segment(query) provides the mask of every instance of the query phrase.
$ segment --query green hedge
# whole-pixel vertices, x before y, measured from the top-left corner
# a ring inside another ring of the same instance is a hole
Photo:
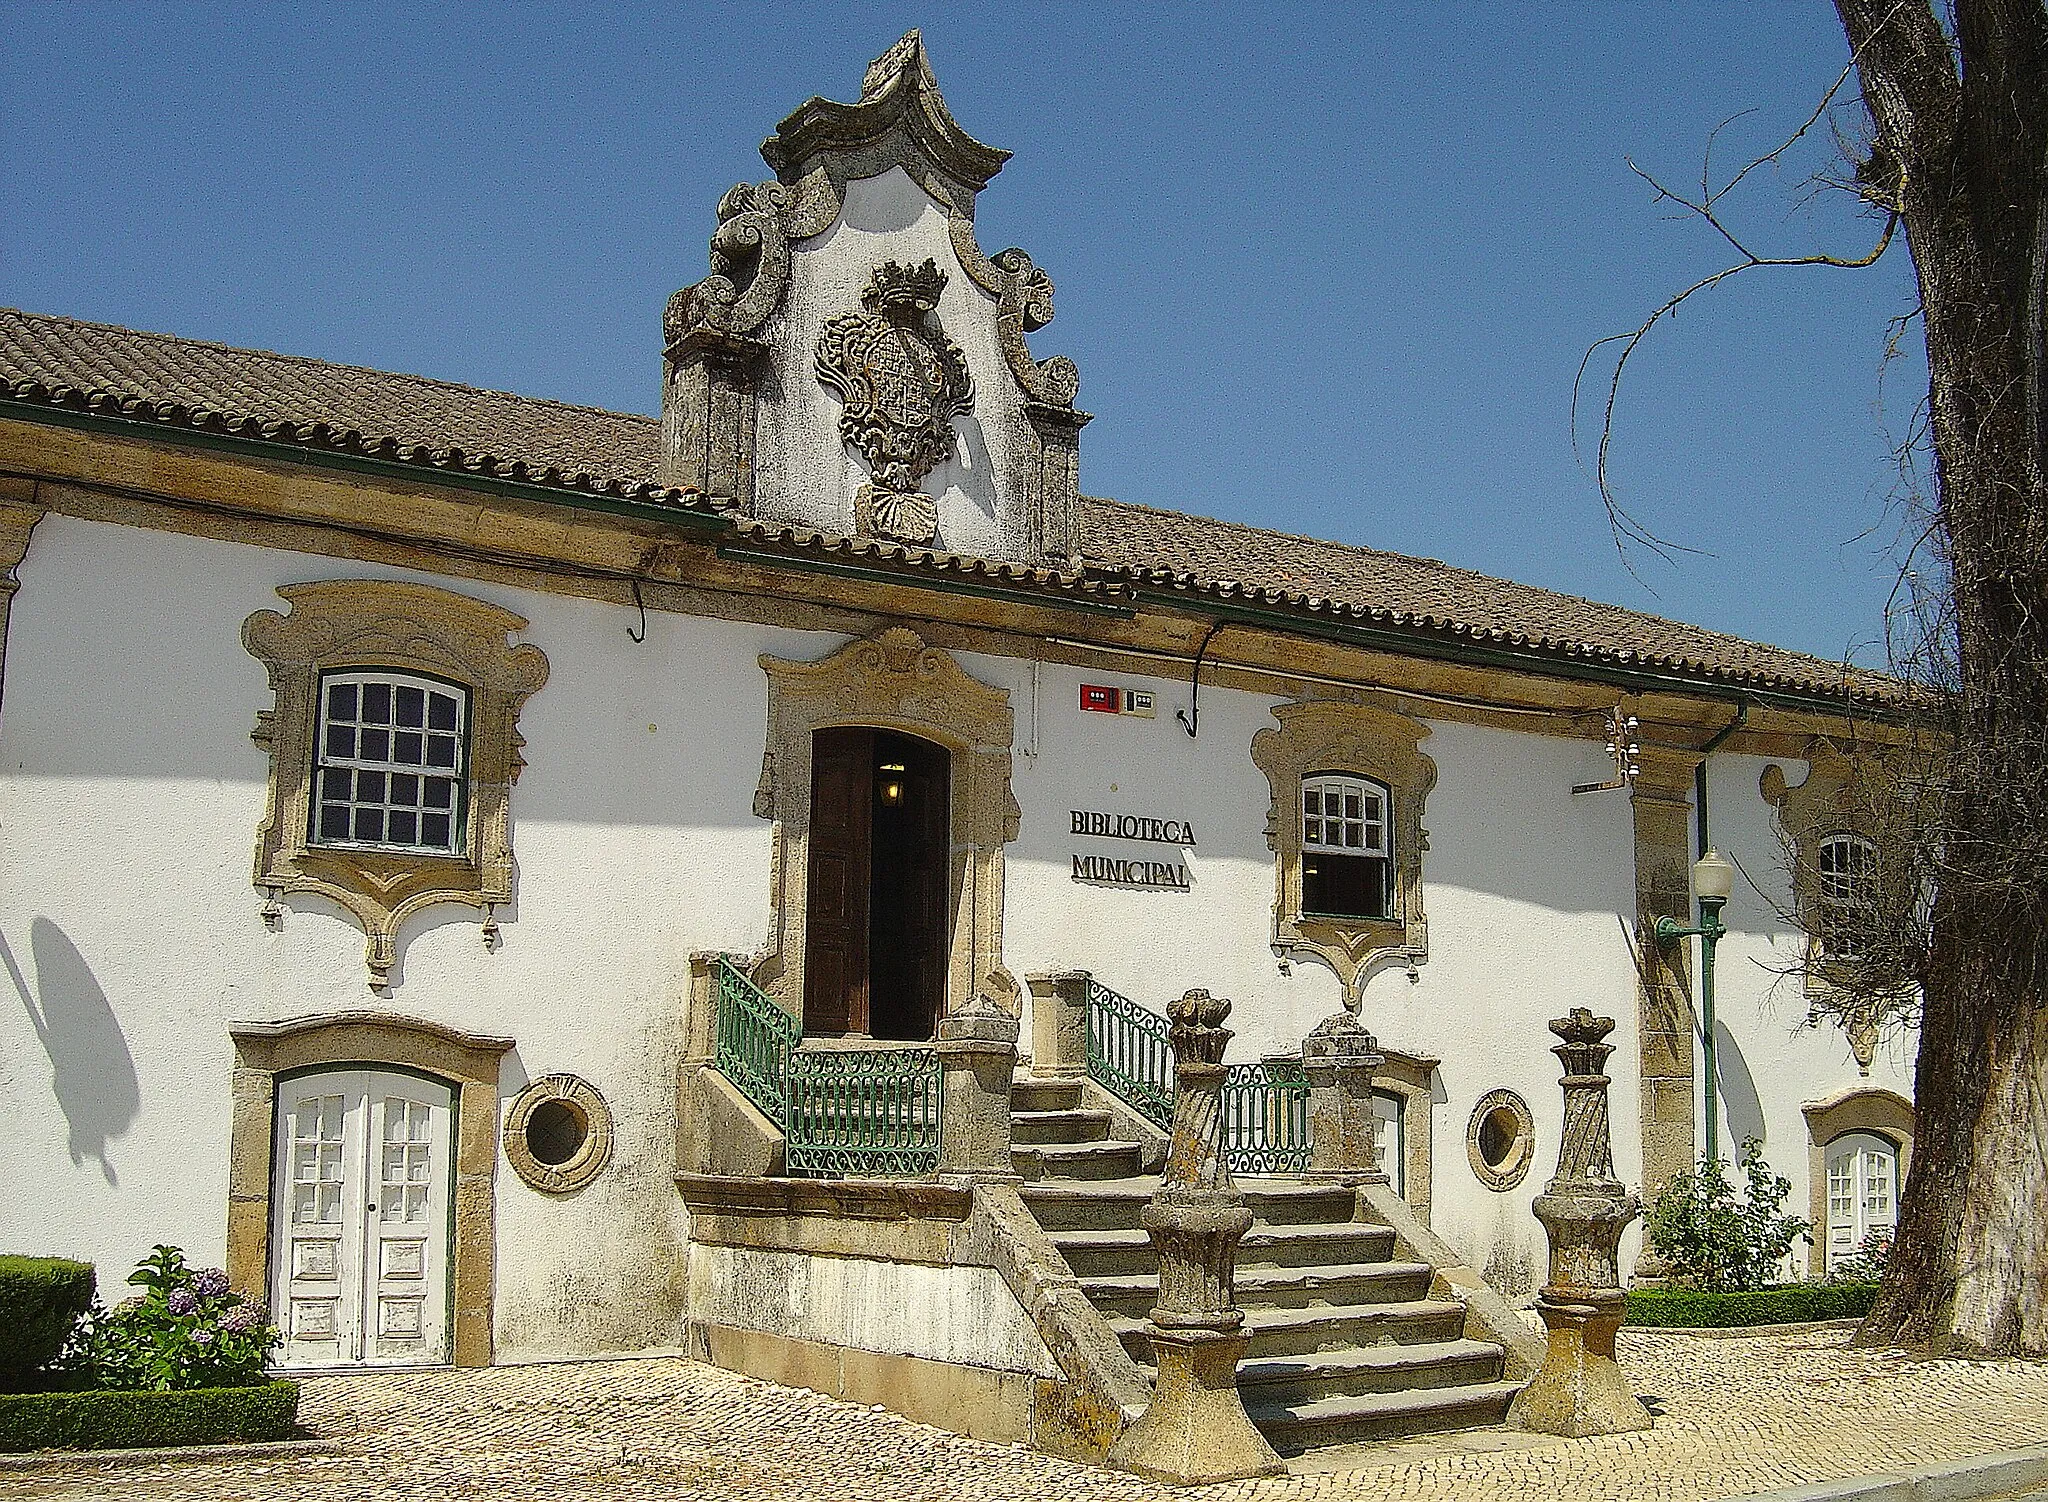
[[[294,1432],[299,1393],[297,1382],[275,1381],[254,1386],[173,1391],[116,1391],[56,1392],[0,1396],[0,1452],[55,1448],[104,1449],[159,1447],[286,1438]]]
[[[1863,1316],[1872,1308],[1879,1286],[1875,1282],[1794,1284],[1743,1292],[1712,1292],[1682,1289],[1639,1289],[1628,1292],[1625,1324],[1638,1327],[1721,1328],[1808,1322]]]
[[[90,1264],[58,1258],[0,1255],[0,1393],[16,1393],[38,1385],[35,1374],[59,1353],[76,1322],[91,1306],[96,1289],[94,1269]]]

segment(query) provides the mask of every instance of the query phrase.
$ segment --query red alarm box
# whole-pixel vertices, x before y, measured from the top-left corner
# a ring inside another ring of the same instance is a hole
[[[1118,688],[1111,686],[1087,684],[1080,685],[1080,708],[1085,711],[1105,712],[1114,714],[1120,712],[1120,696]]]

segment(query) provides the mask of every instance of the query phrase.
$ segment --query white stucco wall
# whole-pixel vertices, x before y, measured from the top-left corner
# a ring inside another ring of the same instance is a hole
[[[751,812],[766,718],[759,653],[816,659],[842,637],[649,612],[646,643],[628,640],[629,610],[507,587],[49,516],[36,530],[13,606],[0,733],[0,951],[13,999],[0,1009],[0,1181],[20,1189],[0,1198],[0,1248],[91,1258],[110,1288],[158,1240],[212,1263],[223,1255],[232,1025],[373,1006],[518,1041],[500,1080],[505,1097],[543,1073],[576,1072],[603,1092],[618,1122],[614,1164],[578,1195],[544,1196],[498,1168],[497,1334],[504,1357],[674,1344],[680,1334],[686,1218],[671,1181],[675,1066],[690,951],[756,948],[768,927],[769,826]],[[1477,1264],[1541,1266],[1542,1239],[1527,1207],[1554,1164],[1560,1101],[1547,1021],[1578,1004],[1615,1017],[1612,1101],[1617,1171],[1639,1183],[1634,976],[1624,928],[1633,909],[1632,820],[1626,793],[1570,794],[1608,768],[1597,744],[1550,735],[1536,718],[1526,732],[1433,721],[1424,884],[1431,952],[1415,976],[1384,970],[1365,988],[1363,1020],[1389,1047],[1442,1059],[1431,1114],[1435,1227]],[[293,902],[279,932],[265,930],[250,874],[267,766],[248,733],[272,697],[239,632],[251,611],[280,608],[278,585],[326,577],[421,578],[520,612],[550,663],[549,681],[521,714],[527,766],[511,801],[519,884],[497,953],[485,952],[473,909],[434,908],[405,925],[392,996],[368,991],[359,928],[319,898]],[[1235,1001],[1233,1060],[1289,1051],[1340,1003],[1336,979],[1313,960],[1274,960],[1267,785],[1248,752],[1277,697],[1204,686],[1198,740],[1175,720],[1190,698],[1183,677],[1113,673],[966,654],[967,671],[1008,691],[1017,721],[1012,783],[1023,817],[1007,865],[1005,962],[1013,973],[1080,967],[1152,1008],[1198,984]],[[1804,1103],[1858,1082],[1839,1030],[1802,1031],[1803,1000],[1773,972],[1799,942],[1772,913],[1786,896],[1758,758],[1715,758],[1716,837],[1772,900],[1738,889],[1721,971],[1723,1113],[1731,1149],[1762,1115],[1769,1158],[1807,1204]],[[1523,1095],[1538,1123],[1533,1170],[1505,1195],[1482,1187],[1463,1146],[1473,1103],[1503,1086]],[[1190,891],[1132,891],[1074,881],[1074,853],[1185,859]],[[1190,849],[1073,835],[1074,808],[1193,822]],[[1153,690],[1155,719],[1082,712],[1082,681]],[[1908,1040],[1891,1039],[1869,1083],[1908,1092]]]
[[[1027,456],[1023,399],[996,340],[994,299],[967,275],[952,244],[947,217],[902,168],[893,168],[878,177],[848,183],[840,218],[823,233],[792,246],[790,278],[785,300],[760,331],[770,348],[771,376],[760,386],[756,451],[757,512],[765,519],[796,522],[847,535],[854,531],[853,498],[868,473],[839,435],[840,399],[819,380],[815,367],[817,342],[827,320],[862,310],[860,296],[878,265],[887,260],[911,266],[932,258],[947,278],[936,313],[940,324],[965,357],[975,388],[974,411],[955,420],[955,454],[926,477],[920,489],[939,504],[939,548],[982,556],[1021,558],[1028,553],[1028,523],[1022,512]]]

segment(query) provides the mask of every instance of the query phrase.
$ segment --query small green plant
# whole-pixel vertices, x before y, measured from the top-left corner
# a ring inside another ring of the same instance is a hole
[[[79,1325],[60,1363],[79,1386],[104,1390],[176,1391],[247,1386],[265,1382],[263,1363],[282,1339],[263,1307],[230,1290],[227,1274],[216,1268],[188,1268],[180,1249],[158,1244],[126,1281],[142,1290],[109,1310],[96,1305]]]
[[[1652,1246],[1681,1282],[1696,1288],[1715,1291],[1760,1289],[1774,1282],[1780,1264],[1796,1238],[1810,1231],[1807,1220],[1781,1212],[1791,1182],[1775,1174],[1763,1159],[1759,1139],[1744,1141],[1739,1166],[1744,1179],[1744,1193],[1738,1199],[1722,1161],[1703,1159],[1693,1170],[1676,1176],[1659,1195],[1648,1218],[1647,1233]]]

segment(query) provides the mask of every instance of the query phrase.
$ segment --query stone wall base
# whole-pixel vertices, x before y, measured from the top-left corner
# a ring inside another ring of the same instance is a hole
[[[693,1321],[688,1331],[691,1355],[714,1365],[785,1385],[810,1389],[851,1403],[880,1404],[911,1419],[995,1443],[1030,1442],[1036,1379],[1032,1375],[832,1345],[792,1337]]]

